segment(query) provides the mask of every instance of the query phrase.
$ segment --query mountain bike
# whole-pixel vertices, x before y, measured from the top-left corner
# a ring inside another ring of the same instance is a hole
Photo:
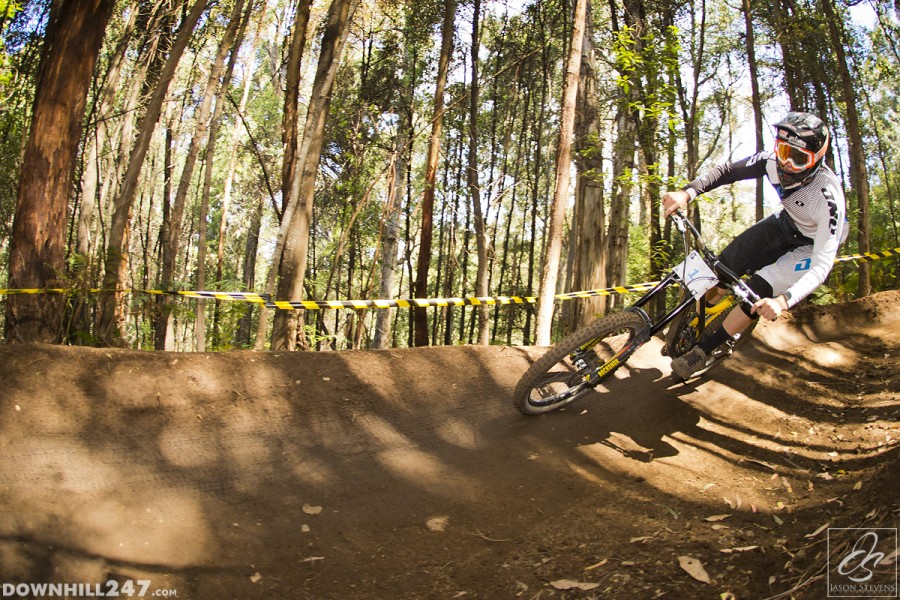
[[[632,305],[621,312],[601,318],[572,333],[553,346],[524,373],[514,390],[513,401],[518,410],[527,415],[546,413],[560,408],[585,395],[612,376],[646,342],[670,325],[662,353],[675,358],[691,350],[707,331],[713,331],[741,301],[753,304],[760,299],[744,280],[721,263],[717,254],[708,248],[696,227],[677,210],[671,217],[684,242],[685,260],[674,267],[664,278]],[[680,286],[681,292],[674,308],[662,314],[652,316],[648,312],[653,300],[673,286]],[[731,354],[735,346],[747,337],[749,329],[743,335],[718,347],[711,353],[704,368],[694,375],[700,375]],[[726,288],[726,296],[713,306],[707,307],[706,292],[716,286]],[[695,249],[689,250],[691,239]]]

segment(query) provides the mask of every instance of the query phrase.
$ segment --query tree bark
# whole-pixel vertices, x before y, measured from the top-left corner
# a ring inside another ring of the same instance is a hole
[[[124,269],[126,265],[127,247],[126,243],[132,208],[138,185],[140,173],[155,129],[162,111],[162,106],[178,64],[196,25],[209,0],[197,0],[184,20],[148,104],[140,130],[129,160],[127,169],[116,201],[107,242],[105,272],[103,285],[106,290],[115,290],[115,293],[107,293],[101,298],[98,328],[98,338],[108,344],[120,344],[123,336],[122,327],[124,316],[120,306],[123,296],[120,290],[124,279]]]
[[[479,77],[478,68],[480,48],[479,25],[481,0],[474,0],[472,34],[470,99],[469,116],[469,138],[467,182],[473,207],[473,214],[478,260],[475,287],[475,295],[479,297],[489,296],[488,279],[488,268],[490,263],[488,255],[489,250],[484,211],[482,205],[478,173],[478,133]],[[477,307],[478,317],[478,325],[477,344],[486,346],[489,341],[489,313],[487,304],[482,304]]]
[[[846,127],[848,138],[848,151],[850,159],[850,175],[857,202],[857,231],[858,253],[870,253],[869,226],[869,188],[864,146],[860,126],[856,90],[844,47],[842,32],[838,29],[837,18],[831,0],[821,0],[828,26],[830,40],[835,53],[841,83],[846,114]],[[861,297],[871,294],[871,264],[867,261],[858,261],[859,277],[857,295]]]
[[[313,216],[315,185],[333,85],[353,13],[360,0],[333,0],[330,6],[323,36],[321,50],[305,125],[302,143],[293,175],[291,191],[285,207],[273,261],[273,269],[277,267],[279,279],[276,297],[281,300],[296,300],[303,297],[303,288],[309,245],[309,234]],[[280,310],[276,313],[272,338],[272,350],[292,350],[296,347],[298,331],[298,317],[295,311]]]
[[[114,0],[65,0],[54,7],[46,35],[38,78],[29,136],[22,163],[9,254],[9,284],[11,288],[37,288],[56,287],[65,272],[65,249],[66,217],[89,88],[108,22],[115,4]],[[62,340],[63,297],[44,295],[14,295],[7,299],[7,340],[17,342],[58,342]]]
[[[253,0],[248,1],[245,14],[240,14],[244,0],[236,0],[231,22],[223,40],[223,47],[226,39],[231,39],[231,49],[228,63],[222,76],[215,99],[215,107],[210,123],[206,148],[204,178],[202,190],[198,234],[198,241],[196,287],[201,290],[206,290],[207,224],[212,183],[213,168],[219,130],[225,106],[225,99],[230,88],[234,69],[253,7]],[[206,352],[206,301],[198,298],[195,328],[196,352]],[[224,224],[227,214],[227,207],[223,204],[221,219]],[[238,30],[232,34],[231,28]],[[221,278],[217,277],[217,285]]]
[[[754,115],[755,148],[755,152],[762,152],[764,143],[763,138],[763,122],[762,107],[758,77],[758,69],[755,50],[755,39],[751,6],[751,0],[742,0],[742,8],[745,20],[746,46],[748,64],[751,87],[751,102]],[[755,215],[757,221],[762,220],[764,213],[764,202],[763,187],[765,183],[761,178],[756,182],[755,199]]]
[[[543,262],[538,304],[536,328],[536,345],[545,346],[550,343],[554,303],[562,246],[562,231],[569,191],[572,135],[574,128],[576,103],[580,76],[581,60],[587,0],[576,0],[571,44],[566,71],[566,77],[563,94],[561,122],[556,161],[556,181],[547,234],[547,251]]]
[[[282,125],[282,140],[284,151],[282,162],[282,201],[286,202],[290,195],[293,177],[297,160],[297,149],[299,134],[299,104],[301,65],[306,42],[307,30],[312,0],[300,0],[297,5],[288,55],[286,74],[286,84]]]
[[[433,232],[433,217],[435,193],[444,107],[444,92],[453,48],[454,24],[456,9],[456,0],[445,0],[441,51],[439,61],[433,107],[433,115],[431,135],[426,163],[426,174],[422,204],[422,222],[414,292],[416,297],[423,298],[428,297],[428,272],[430,267]],[[414,308],[414,346],[427,346],[429,342],[427,308]]]
[[[223,185],[221,213],[218,235],[216,269],[216,281],[222,281],[224,274],[224,266],[225,244],[230,216],[232,193],[237,167],[240,129],[233,126],[230,137],[231,141],[229,164]],[[243,88],[240,102],[238,103],[237,112],[241,115],[245,112],[254,78],[255,71],[254,66],[256,53],[265,21],[267,1],[263,1],[260,11],[260,16],[247,61],[244,67]],[[254,304],[248,302],[246,309],[240,320],[234,341],[241,345],[249,345],[250,329]],[[213,331],[217,343],[222,343],[225,337],[221,331],[221,304],[218,300],[215,304]],[[250,243],[249,238],[258,234],[257,215],[254,211],[248,236],[247,247]],[[250,270],[254,272],[250,279],[250,286],[245,284],[244,291],[251,291],[255,282],[255,248],[254,248]],[[250,2],[247,8],[249,15],[253,8],[254,2]],[[222,98],[223,102],[228,97],[226,93]],[[244,272],[248,271],[245,264]]]
[[[381,273],[379,289],[379,298],[388,299],[394,294],[394,281],[399,245],[399,209],[401,201],[405,194],[406,174],[406,136],[401,134],[397,137],[394,158],[390,167],[388,190],[388,197],[383,211],[382,224],[383,229],[382,234],[383,241],[380,255]],[[378,309],[372,346],[377,349],[383,349],[390,346],[391,334],[391,320],[393,309]]]
[[[183,235],[182,222],[188,195],[201,146],[212,126],[210,117],[217,89],[226,66],[226,58],[233,49],[234,42],[241,19],[242,0],[238,0],[234,6],[230,21],[222,38],[213,64],[207,79],[206,87],[195,117],[196,122],[182,169],[181,175],[172,206],[168,223],[164,224],[164,238],[162,242],[162,263],[160,273],[160,281],[163,289],[172,289],[176,270],[176,260]],[[155,336],[155,349],[174,351],[174,341],[167,334],[172,318],[173,297],[166,295],[161,295],[157,303],[158,309]],[[200,220],[201,245],[205,244],[206,226],[205,217]],[[204,326],[205,318],[199,315],[200,327]],[[212,164],[206,164],[207,174]],[[205,345],[205,339],[200,341]]]
[[[628,245],[630,201],[632,186],[631,181],[627,174],[633,170],[635,165],[635,143],[636,135],[634,121],[626,112],[630,110],[627,106],[628,102],[623,102],[620,107],[621,111],[617,118],[617,137],[615,142],[613,175],[614,189],[611,200],[607,239],[607,285],[625,285]],[[615,304],[617,299],[613,297],[610,303]]]

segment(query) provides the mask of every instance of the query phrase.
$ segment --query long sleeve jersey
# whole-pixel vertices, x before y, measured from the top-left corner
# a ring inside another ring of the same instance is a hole
[[[794,306],[824,282],[832,268],[840,245],[848,234],[845,199],[837,175],[823,163],[812,179],[799,187],[785,190],[779,180],[774,152],[761,152],[747,158],[717,166],[691,182],[685,188],[692,200],[701,194],[722,186],[742,180],[754,179],[765,176],[778,192],[783,208],[793,220],[800,232],[813,241],[809,268],[785,293],[789,307]]]

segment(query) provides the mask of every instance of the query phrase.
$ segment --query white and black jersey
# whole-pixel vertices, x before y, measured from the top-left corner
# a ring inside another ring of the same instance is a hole
[[[717,166],[684,187],[692,199],[701,194],[722,186],[745,180],[766,176],[778,193],[785,213],[789,216],[798,233],[811,242],[790,255],[790,265],[785,261],[759,272],[772,286],[776,295],[784,294],[790,307],[796,304],[823,283],[832,269],[840,244],[846,239],[848,232],[845,201],[838,177],[823,163],[812,177],[801,186],[786,190],[780,184],[774,152],[762,152],[747,158]]]

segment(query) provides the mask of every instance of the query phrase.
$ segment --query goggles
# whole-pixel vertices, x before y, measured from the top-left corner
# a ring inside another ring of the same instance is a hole
[[[815,153],[808,150],[791,145],[787,141],[777,138],[775,146],[775,153],[779,164],[785,171],[793,173],[801,173],[813,167],[824,155],[827,149],[827,143],[819,152]]]

